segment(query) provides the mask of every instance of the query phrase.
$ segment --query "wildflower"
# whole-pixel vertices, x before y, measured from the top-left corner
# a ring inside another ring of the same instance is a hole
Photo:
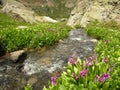
[[[97,74],[94,79],[95,84],[97,81],[98,83],[99,77]]]
[[[100,78],[100,82],[103,84],[106,80],[107,79],[111,78],[110,77],[110,75],[108,74],[102,74]]]
[[[104,58],[103,60],[104,62],[108,62],[107,58]]]
[[[76,75],[75,80],[78,80],[79,77],[77,76]]]
[[[70,75],[73,77],[75,77],[75,73],[74,72]]]
[[[84,64],[83,65],[84,68],[88,66],[92,66],[93,65],[92,62],[92,57],[88,57],[90,58],[86,58],[86,60]]]
[[[93,58],[92,57],[88,57],[87,59],[86,57],[86,62],[91,62]]]
[[[77,60],[73,59],[73,57],[70,57],[69,60],[70,64],[72,65],[76,63],[76,61]]]
[[[51,81],[52,85],[55,85],[57,80],[57,76],[53,76],[52,78],[51,76]]]
[[[93,63],[96,64],[97,62],[97,54],[95,54],[91,57],[93,58]]]
[[[85,69],[81,71],[80,74],[83,79],[86,75],[88,71]]]
[[[108,71],[111,72],[113,71],[113,68],[108,68]]]

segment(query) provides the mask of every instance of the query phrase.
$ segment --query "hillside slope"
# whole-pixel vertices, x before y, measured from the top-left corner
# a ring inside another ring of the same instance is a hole
[[[25,6],[30,7],[38,14],[41,15],[45,15],[49,16],[53,18],[68,18],[70,14],[71,11],[74,7],[80,0],[16,0],[24,4]]]

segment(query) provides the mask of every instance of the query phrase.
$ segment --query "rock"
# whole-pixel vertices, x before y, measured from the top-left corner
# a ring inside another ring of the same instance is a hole
[[[18,50],[20,51],[11,52],[10,55],[10,59],[14,62],[20,62],[20,63],[24,61],[26,59],[27,55],[26,51],[22,50]]]
[[[65,42],[61,39],[60,38],[59,43],[63,43]]]
[[[57,21],[47,16],[35,16],[36,21],[41,22],[48,22],[57,23]]]
[[[26,26],[19,26],[15,29],[25,29],[29,27]]]
[[[63,18],[59,21],[63,22],[67,21],[67,18]]]
[[[17,15],[26,21],[26,22],[35,23],[36,21],[34,17],[34,12],[26,7],[21,3],[18,2],[14,0],[7,0],[7,2],[2,9],[2,11],[8,14],[16,14]]]
[[[5,4],[7,0],[0,0],[0,5],[1,7],[5,5],[3,4]]]
[[[0,72],[5,72],[6,68],[5,66],[0,66]]]
[[[43,22],[51,22],[56,23],[57,21],[52,19],[52,18],[45,16],[36,16],[35,12],[31,9],[26,7],[21,3],[17,1],[13,0],[7,0],[7,1],[4,6],[1,10],[3,12],[8,14],[13,17],[17,19],[19,19],[23,21],[28,22],[32,24],[32,23]]]
[[[84,27],[90,22],[96,20],[101,21],[105,21],[103,20],[107,21],[114,20],[119,24],[120,24],[120,20],[118,19],[120,15],[119,16],[120,12],[120,1],[118,0],[113,0],[109,1],[101,0],[95,1],[97,0],[81,0],[81,2],[80,0],[78,4],[72,11],[70,17],[67,23],[67,25],[72,26],[72,27],[76,25],[82,25],[80,26]]]
[[[37,77],[31,77],[28,81],[27,83],[31,85],[35,84],[37,81]]]

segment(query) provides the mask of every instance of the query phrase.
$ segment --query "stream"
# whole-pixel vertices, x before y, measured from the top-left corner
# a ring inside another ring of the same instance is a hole
[[[28,50],[27,53],[27,59],[22,63],[14,63],[7,59],[6,62],[0,62],[0,90],[23,90],[23,87],[28,84],[32,85],[33,89],[34,90],[42,90],[43,86],[48,84],[48,80],[49,81],[51,76],[55,75],[59,76],[64,69],[63,67],[67,64],[68,60],[68,59],[73,53],[77,53],[78,56],[82,59],[83,59],[93,54],[95,52],[93,51],[96,44],[97,40],[92,38],[88,36],[84,30],[85,29],[74,29],[69,32],[69,36],[65,39],[64,39],[60,42],[59,43],[49,47],[44,47],[40,50]]]

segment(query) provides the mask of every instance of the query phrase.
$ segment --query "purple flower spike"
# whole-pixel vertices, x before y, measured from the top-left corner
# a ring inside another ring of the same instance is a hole
[[[87,63],[88,62],[91,62],[93,58],[91,57],[90,57],[86,58]]]
[[[72,73],[71,76],[74,77],[75,77],[75,73]]]
[[[57,77],[58,76],[54,76],[52,77],[51,78],[51,82],[53,86],[56,85]]]
[[[77,76],[76,75],[75,80],[78,80],[80,78]]]
[[[75,61],[72,56],[71,58],[70,56],[69,61],[71,65],[72,65],[76,63],[76,59]]]
[[[113,71],[113,68],[108,68],[108,71],[111,72]]]
[[[99,76],[97,74],[95,78],[94,77],[94,82],[97,83],[99,79]]]
[[[107,58],[104,58],[103,60],[104,62],[108,62]]]
[[[81,71],[80,74],[83,79],[86,75],[88,71],[85,69]]]
[[[100,82],[103,84],[106,80],[107,79],[111,78],[110,77],[110,75],[108,74],[102,74],[100,78]]]
[[[87,67],[94,65],[92,63],[92,57],[88,57],[90,58],[86,58],[86,62],[83,64],[83,68],[84,67],[88,66]]]

